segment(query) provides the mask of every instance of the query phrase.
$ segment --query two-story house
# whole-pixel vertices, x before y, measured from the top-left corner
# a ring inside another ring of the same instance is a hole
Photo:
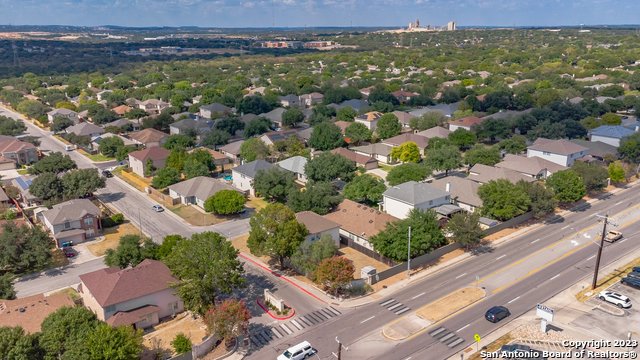
[[[388,214],[400,219],[404,219],[408,217],[410,211],[415,209],[422,210],[426,210],[450,203],[450,194],[445,191],[436,188],[424,183],[419,183],[415,181],[410,181],[395,186],[389,187],[383,194],[382,208]]]
[[[138,107],[143,110],[150,114],[158,114],[170,106],[170,104],[158,99],[150,99],[143,101],[138,104]]]
[[[305,167],[307,163],[307,158],[300,156],[294,156],[276,163],[280,167],[293,173],[296,175],[296,181],[297,181],[303,184],[307,182],[307,177],[305,171]]]
[[[78,113],[72,110],[67,109],[63,108],[59,108],[48,112],[47,115],[49,122],[53,122],[56,118],[65,118],[71,120],[74,124],[78,123],[79,119],[78,117]]]
[[[236,167],[232,169],[232,182],[233,186],[240,190],[244,192],[248,192],[251,196],[255,196],[255,191],[253,186],[253,182],[259,170],[267,170],[273,167],[274,165],[264,160],[259,159]]]
[[[378,121],[383,114],[381,112],[373,111],[372,111],[356,117],[354,119],[355,122],[358,122],[364,124],[369,130],[374,131],[376,130]]]
[[[200,106],[199,111],[200,116],[205,118],[212,119],[220,117],[232,113],[232,109],[222,104],[218,103],[211,104],[205,105]]]
[[[52,209],[43,211],[37,214],[37,217],[52,234],[58,247],[61,247],[63,243],[70,242],[74,244],[81,243],[98,235],[102,227],[100,219],[101,212],[89,199],[75,199],[54,205]]]
[[[527,148],[527,157],[537,157],[557,164],[563,166],[568,167],[572,166],[575,161],[587,155],[589,149],[571,142],[563,139],[553,140],[542,138],[538,138],[532,145]]]
[[[152,147],[132,152],[128,154],[130,167],[134,173],[141,177],[150,176],[152,175],[147,172],[145,175],[145,167],[147,166],[147,162],[150,161],[154,169],[160,169],[164,167],[167,159],[170,155],[170,151],[162,147]]]
[[[33,144],[19,140],[13,137],[9,136],[0,135],[0,156],[2,157],[1,161],[5,159],[12,161],[18,166],[30,164],[38,160],[38,150]]]

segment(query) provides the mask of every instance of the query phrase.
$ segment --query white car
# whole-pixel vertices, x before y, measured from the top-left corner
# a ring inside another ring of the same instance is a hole
[[[277,357],[277,360],[301,360],[306,358],[315,354],[315,350],[308,341],[304,341],[300,343],[285,350],[282,354]]]
[[[162,206],[158,205],[153,205],[152,208],[155,212],[163,212],[164,210],[164,208]]]
[[[599,293],[598,297],[600,300],[608,302],[617,306],[621,308],[631,308],[631,300],[627,296],[611,291],[603,291]]]

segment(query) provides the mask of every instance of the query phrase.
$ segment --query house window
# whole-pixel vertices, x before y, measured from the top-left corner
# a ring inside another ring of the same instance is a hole
[[[178,302],[174,302],[170,304],[169,303],[169,308],[174,311],[177,311],[179,308],[179,304]]]
[[[552,155],[551,154],[550,152],[545,152],[547,151],[543,152],[543,155],[548,156]]]
[[[68,229],[72,226],[71,225],[69,221],[65,221],[64,225],[64,229]]]
[[[85,218],[84,220],[84,224],[87,225],[93,225],[93,218]]]

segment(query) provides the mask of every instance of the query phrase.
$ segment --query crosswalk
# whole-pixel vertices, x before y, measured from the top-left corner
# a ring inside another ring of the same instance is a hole
[[[269,327],[254,325],[250,328],[250,338],[253,348],[256,349],[263,347],[273,340],[283,338],[308,328],[312,327],[337,316],[341,315],[340,311],[331,306],[303,315],[298,315],[289,320],[280,322],[273,326]]]
[[[389,299],[380,303],[380,305],[397,315],[399,315],[411,310],[410,308],[394,299]]]
[[[454,348],[464,342],[464,340],[456,335],[456,333],[447,329],[443,327],[438,328],[429,332],[429,335],[433,337],[450,348]]]

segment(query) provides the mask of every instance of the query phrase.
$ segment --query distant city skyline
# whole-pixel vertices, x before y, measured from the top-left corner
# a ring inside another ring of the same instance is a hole
[[[443,26],[449,21],[454,21],[460,26],[550,26],[639,24],[640,1],[634,0],[407,0],[19,0],[0,0],[0,25],[64,25],[87,26],[114,25],[139,27],[150,26],[250,27],[361,26],[406,26],[418,18],[423,26],[430,25]]]

